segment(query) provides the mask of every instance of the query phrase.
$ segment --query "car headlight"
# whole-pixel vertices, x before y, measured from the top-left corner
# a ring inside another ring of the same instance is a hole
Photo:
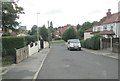
[[[74,47],[74,46],[71,42],[70,47]]]
[[[81,47],[81,44],[79,42],[78,46]]]

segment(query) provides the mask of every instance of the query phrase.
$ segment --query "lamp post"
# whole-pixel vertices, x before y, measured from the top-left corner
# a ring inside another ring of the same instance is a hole
[[[39,41],[39,32],[38,21],[38,15],[41,13],[37,13],[37,34],[38,46],[38,53],[39,51],[39,44],[40,46]]]

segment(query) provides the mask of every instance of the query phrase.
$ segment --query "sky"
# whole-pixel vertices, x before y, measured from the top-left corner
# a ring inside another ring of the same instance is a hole
[[[95,21],[99,21],[102,17],[106,16],[106,11],[107,13],[108,9],[111,9],[111,13],[115,13],[118,12],[118,3],[120,0],[19,0],[18,5],[24,8],[24,10],[25,14],[21,15],[20,14],[20,19],[18,21],[22,23],[19,25],[26,26],[29,31],[33,25],[37,25],[37,20],[38,22],[38,26],[41,26],[46,25],[46,27],[48,26],[47,23],[48,21],[52,21],[53,22],[53,26],[56,27],[63,26],[67,24],[75,25],[76,26],[78,24],[82,24],[87,21],[91,21],[89,22]],[[36,14],[39,13],[41,14]],[[37,19],[38,17],[38,21]]]

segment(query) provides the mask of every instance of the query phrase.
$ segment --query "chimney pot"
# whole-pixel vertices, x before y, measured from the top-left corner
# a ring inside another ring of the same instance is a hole
[[[108,9],[107,16],[109,19],[111,16],[111,9]]]

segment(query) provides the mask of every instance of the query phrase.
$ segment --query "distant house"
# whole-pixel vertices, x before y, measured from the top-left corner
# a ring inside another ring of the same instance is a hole
[[[111,11],[112,10],[108,9],[108,12],[107,12],[105,17],[104,17],[98,22],[96,26],[93,27],[93,32],[90,34],[96,35],[94,34],[99,34],[104,36],[102,37],[109,38],[109,37],[118,38],[120,35],[120,21],[119,16],[120,18],[120,12],[112,14],[111,15]]]
[[[93,35],[94,34],[90,34],[93,32],[93,28],[91,28],[87,29],[84,33],[84,40],[85,40],[92,37]]]
[[[28,31],[26,26],[20,26],[18,30],[19,30],[19,34],[16,35],[18,36],[28,36]]]
[[[77,32],[76,26],[70,25],[72,24],[68,24],[60,28],[58,28],[58,30],[53,33],[54,37],[58,37],[61,38],[66,30],[72,27],[73,27],[76,32]]]
[[[22,32],[27,30],[27,27],[25,26],[20,26],[19,28],[19,32]]]

